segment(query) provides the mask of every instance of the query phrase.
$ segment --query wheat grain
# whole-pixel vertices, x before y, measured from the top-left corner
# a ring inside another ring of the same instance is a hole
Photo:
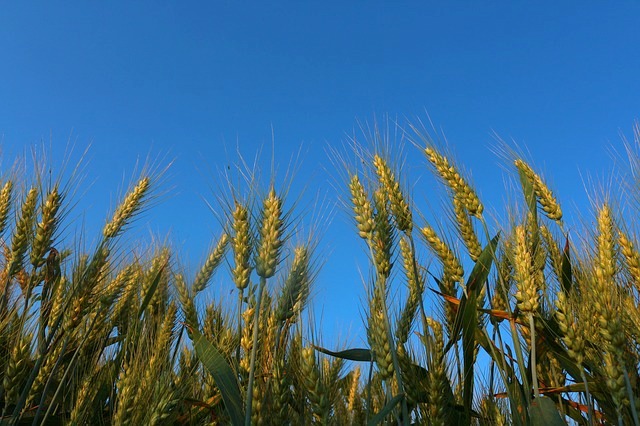
[[[11,260],[8,267],[8,276],[10,277],[22,269],[25,254],[29,244],[29,240],[33,231],[33,223],[37,201],[38,192],[37,188],[32,187],[27,194],[21,211],[21,215],[16,225],[15,231],[12,238],[11,249]]]
[[[41,221],[37,224],[36,229],[35,237],[32,244],[31,257],[31,263],[36,267],[40,266],[45,263],[44,254],[51,248],[52,238],[57,226],[58,219],[56,216],[61,204],[62,198],[55,186],[49,193],[45,202],[42,207],[42,216]]]
[[[551,191],[547,186],[539,175],[526,163],[522,159],[517,159],[515,162],[516,167],[525,175],[532,185],[538,202],[548,218],[560,222],[562,218],[562,211],[559,204]]]
[[[220,264],[223,259],[229,239],[228,235],[224,232],[218,241],[214,249],[211,251],[204,264],[196,276],[192,288],[194,294],[197,294],[203,290],[210,280],[213,274]]]
[[[413,227],[413,222],[411,208],[407,201],[405,196],[400,188],[400,185],[387,163],[384,159],[376,154],[373,159],[373,163],[381,186],[387,195],[391,211],[395,219],[398,230],[405,233],[410,234]]]
[[[7,221],[11,208],[13,184],[12,180],[7,180],[0,191],[0,235],[2,235],[6,229]]]
[[[426,156],[433,165],[440,176],[447,184],[454,194],[463,204],[466,210],[473,216],[480,218],[482,217],[483,207],[476,193],[450,162],[447,158],[439,153],[431,147],[426,147],[425,152]]]
[[[149,177],[144,177],[138,181],[138,182],[131,192],[128,194],[117,208],[111,220],[107,223],[103,229],[103,234],[105,238],[113,238],[122,232],[123,228],[132,218],[138,211],[142,205],[144,199],[150,188],[151,181]]]
[[[263,202],[262,221],[260,231],[261,239],[257,254],[256,263],[256,273],[263,278],[271,278],[275,273],[278,262],[283,241],[283,236],[282,201],[276,194],[273,188]]]
[[[355,218],[360,237],[367,240],[371,240],[373,237],[373,233],[375,228],[374,213],[372,205],[364,188],[357,175],[354,174],[351,178],[349,185],[351,194]]]
[[[443,266],[443,281],[462,282],[464,271],[460,262],[453,252],[438,236],[434,229],[431,226],[427,225],[421,229],[421,233],[430,247],[438,257]]]

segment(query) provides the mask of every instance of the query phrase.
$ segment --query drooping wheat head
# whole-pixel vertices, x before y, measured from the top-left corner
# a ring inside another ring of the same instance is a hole
[[[103,229],[103,234],[106,239],[117,237],[116,236],[121,233],[124,227],[136,214],[142,206],[145,197],[150,190],[151,184],[151,179],[148,177],[143,177],[138,182],[131,192],[128,193],[124,199],[116,209],[110,221],[106,223],[105,227]]]
[[[559,204],[551,191],[538,174],[525,162],[521,159],[515,160],[515,165],[521,173],[523,173],[529,180],[532,184],[538,202],[548,218],[560,223],[562,218],[562,211]]]
[[[428,159],[434,167],[436,171],[441,178],[449,187],[456,198],[458,198],[466,210],[473,216],[480,218],[482,217],[483,207],[476,193],[472,188],[445,156],[441,155],[433,147],[426,147],[425,152]]]

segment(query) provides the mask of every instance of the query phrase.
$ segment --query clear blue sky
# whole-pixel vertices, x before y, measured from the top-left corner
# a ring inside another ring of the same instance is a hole
[[[236,143],[248,158],[264,146],[263,158],[268,166],[273,128],[276,162],[282,171],[302,144],[304,161],[297,178],[308,186],[308,196],[323,190],[332,201],[338,197],[330,184],[336,179],[326,147],[339,147],[361,121],[384,115],[424,118],[427,110],[436,126],[443,129],[459,160],[470,170],[486,204],[501,203],[504,176],[490,148],[496,144],[492,132],[527,147],[536,165],[547,173],[566,210],[573,199],[585,200],[580,173],[601,174],[611,168],[610,147],[620,148],[619,131],[629,134],[634,120],[640,118],[640,3],[635,1],[603,2],[398,2],[255,2],[233,1],[201,2],[134,1],[128,2],[4,2],[0,14],[0,130],[5,171],[15,155],[45,140],[59,156],[70,137],[79,152],[91,143],[86,182],[96,181],[78,206],[89,228],[101,225],[119,186],[138,158],[163,155],[176,160],[170,173],[173,190],[163,203],[147,214],[139,226],[161,235],[171,231],[173,240],[189,262],[202,259],[211,238],[220,228],[200,197],[212,200],[210,168],[224,167],[233,157]],[[317,317],[323,314],[321,330],[331,336],[360,334],[359,299],[363,293],[356,265],[363,267],[362,247],[345,212],[338,210],[322,241],[321,252],[327,257],[315,291]],[[408,148],[410,173],[424,174],[425,164],[418,152]],[[432,187],[415,187],[415,198],[430,198]]]

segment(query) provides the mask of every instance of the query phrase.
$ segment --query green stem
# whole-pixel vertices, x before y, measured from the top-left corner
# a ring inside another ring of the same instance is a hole
[[[531,340],[531,361],[532,379],[534,390],[534,394],[537,399],[540,395],[537,377],[536,350],[535,333],[535,324],[533,314],[531,311],[529,314],[529,320]]]
[[[585,374],[584,369],[581,365],[578,365],[581,371],[581,377],[585,385],[585,395],[587,399],[588,415],[588,417],[589,425],[593,426],[595,423],[594,424],[593,413],[593,405],[591,395],[588,386],[588,382]]]
[[[397,354],[397,350],[391,329],[390,321],[388,316],[386,298],[386,291],[385,287],[386,283],[386,277],[378,273],[378,279],[376,285],[380,285],[382,290],[380,293],[385,330],[386,332],[390,347],[395,376],[397,381],[399,392],[404,394],[404,388],[401,375],[402,375]],[[402,406],[403,424],[408,425],[408,409],[406,401],[406,398],[402,397]],[[378,265],[376,265],[372,244],[368,240],[370,255],[377,272],[378,270]]]
[[[629,375],[625,366],[621,358],[618,356],[618,361],[622,367],[624,379],[625,379],[625,384],[630,404],[630,409],[632,413],[632,417],[634,421],[634,426],[639,426],[640,422],[636,408],[635,403],[635,398],[629,378]]]
[[[255,311],[254,313],[252,346],[250,364],[249,375],[247,389],[247,399],[245,417],[245,426],[251,426],[253,391],[253,385],[255,374],[255,365],[256,361],[259,332],[259,319],[261,308],[263,290],[266,286],[266,278],[260,276],[260,280]]]
[[[243,297],[244,289],[239,289],[238,295],[237,312],[237,327],[238,339],[241,339],[242,331],[242,309]],[[236,349],[236,361],[239,366],[240,363],[240,353],[241,345],[239,344]]]

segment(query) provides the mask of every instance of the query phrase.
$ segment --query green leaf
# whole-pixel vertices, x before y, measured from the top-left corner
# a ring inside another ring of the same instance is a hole
[[[529,179],[524,172],[518,169],[518,171],[522,188],[529,210],[533,216],[535,221],[537,222],[537,213],[536,196],[533,184]]]
[[[372,359],[372,354],[370,349],[362,348],[356,348],[335,352],[329,350],[318,346],[313,345],[315,349],[321,352],[334,357],[352,361],[371,362],[373,358]]]
[[[164,270],[168,263],[165,263],[158,271],[148,290],[142,303],[139,310],[138,317],[141,318],[143,314],[150,302],[159,284],[162,274]]]
[[[565,246],[563,252],[561,266],[561,284],[563,289],[566,294],[570,293],[572,286],[572,268],[570,254],[570,248],[569,239],[567,235]]]
[[[199,359],[212,376],[220,392],[232,424],[235,426],[240,426],[244,424],[243,402],[235,373],[222,354],[195,328],[190,330],[193,341],[194,348]]]
[[[555,404],[551,398],[543,396],[541,397],[536,397],[531,403],[529,411],[529,417],[533,426],[565,426],[566,424],[557,409]]]
[[[368,426],[374,426],[380,424],[393,410],[404,397],[404,394],[399,394],[392,398],[382,409],[382,410],[369,420]]]
[[[468,293],[462,295],[453,329],[451,334],[450,339],[445,348],[445,354],[449,351],[453,345],[459,339],[466,317],[467,321],[472,315],[475,321],[476,308],[476,304],[469,303],[468,297],[474,296],[476,300],[484,283],[488,276],[495,256],[495,252],[499,240],[500,234],[498,233],[484,249],[477,261],[468,279],[466,287]]]
[[[482,251],[467,281],[466,292],[461,298],[452,334],[445,350],[445,354],[458,339],[458,335],[462,332],[464,369],[463,404],[465,408],[465,422],[470,419],[473,397],[473,384],[474,374],[473,370],[475,346],[475,336],[477,328],[477,301],[483,286],[488,277],[494,258],[500,236],[499,232]]]

